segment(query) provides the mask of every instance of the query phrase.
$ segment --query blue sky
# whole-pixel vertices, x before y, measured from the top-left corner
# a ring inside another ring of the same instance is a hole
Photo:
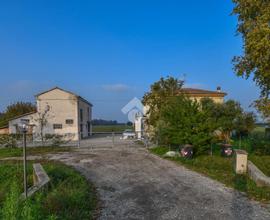
[[[245,109],[259,96],[258,89],[251,80],[244,80],[235,76],[232,69],[231,59],[235,55],[241,54],[242,46],[241,37],[235,34],[237,18],[230,15],[233,7],[231,1],[196,0],[184,1],[143,1],[139,0],[133,1],[74,1],[57,1],[53,0],[35,1],[0,1],[0,72],[1,76],[0,111],[4,110],[7,105],[16,101],[34,101],[34,94],[55,86],[59,86],[77,93],[94,103],[94,118],[115,119],[125,122],[128,118],[121,113],[121,108],[133,97],[141,98],[151,84],[162,76],[170,75],[180,78],[185,77],[187,86],[215,90],[218,85],[229,94],[227,98],[232,98],[241,102]]]

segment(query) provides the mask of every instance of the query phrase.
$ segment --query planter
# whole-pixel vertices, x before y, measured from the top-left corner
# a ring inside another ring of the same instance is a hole
[[[180,153],[181,157],[188,159],[191,159],[192,158],[194,153],[193,148],[193,146],[188,144],[183,146],[182,146],[180,150]]]
[[[228,144],[222,144],[221,147],[221,156],[226,157],[232,157],[233,155],[233,150],[232,145]]]

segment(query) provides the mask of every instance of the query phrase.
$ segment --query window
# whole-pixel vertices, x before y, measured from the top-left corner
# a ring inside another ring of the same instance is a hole
[[[83,109],[80,109],[80,119],[82,123],[83,120]]]
[[[62,124],[53,124],[53,129],[62,129]]]
[[[73,124],[74,123],[73,119],[66,119],[66,124]]]
[[[30,121],[29,119],[21,119],[21,122],[24,123],[28,124]]]
[[[90,119],[90,108],[88,106],[87,110],[88,118],[88,122]]]

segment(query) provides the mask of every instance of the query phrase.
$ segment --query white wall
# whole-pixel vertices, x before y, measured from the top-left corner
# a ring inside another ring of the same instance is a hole
[[[92,135],[92,127],[91,123],[92,119],[92,106],[80,99],[78,99],[78,113],[79,111],[78,118],[78,126],[80,130],[83,139],[84,138],[89,136]],[[81,110],[82,112],[82,121],[81,118]],[[88,131],[88,127],[89,125],[89,129]]]

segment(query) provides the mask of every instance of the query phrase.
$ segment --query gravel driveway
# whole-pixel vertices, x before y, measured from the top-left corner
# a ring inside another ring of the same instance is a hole
[[[237,192],[215,181],[189,170],[170,161],[164,160],[151,154],[145,149],[131,141],[125,141],[115,137],[115,143],[113,147],[111,138],[99,138],[85,141],[82,145],[83,147],[74,152],[55,155],[53,159],[60,160],[74,167],[85,175],[90,181],[96,185],[102,204],[100,219],[149,219],[153,220],[162,219],[235,219],[239,220],[258,219],[270,219],[270,212],[259,204],[249,200],[244,196]]]

